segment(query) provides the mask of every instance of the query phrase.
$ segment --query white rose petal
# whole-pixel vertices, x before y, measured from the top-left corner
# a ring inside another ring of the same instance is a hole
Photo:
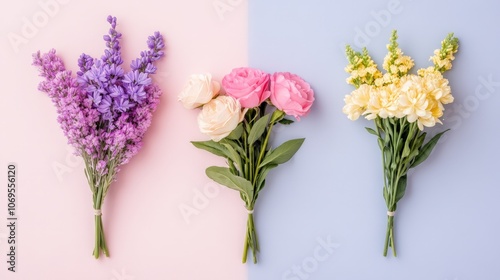
[[[213,141],[217,142],[230,134],[237,126],[242,119],[243,111],[242,113],[240,103],[232,97],[228,96],[218,96],[217,98],[213,99],[208,103],[203,106],[202,110],[198,116],[198,123],[201,132],[210,136]]]
[[[191,75],[188,82],[178,97],[178,100],[182,102],[183,106],[188,109],[193,109],[201,106],[207,103],[215,97],[218,93],[220,89],[220,85],[217,81],[212,81],[212,78],[210,74],[198,74],[196,75]]]

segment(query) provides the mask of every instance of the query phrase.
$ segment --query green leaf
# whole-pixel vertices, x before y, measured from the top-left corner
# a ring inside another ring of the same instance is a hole
[[[253,188],[251,182],[242,177],[232,174],[228,168],[215,166],[211,166],[206,169],[206,175],[213,180],[218,183],[232,189],[245,193],[249,197],[253,197]]]
[[[385,165],[384,169],[385,167],[388,171],[392,160],[392,155],[393,157],[392,151],[388,148],[386,147],[383,151],[383,156],[386,158],[384,159]]]
[[[222,143],[223,146],[227,149],[227,153],[228,159],[234,162],[235,166],[238,171],[242,172],[242,163],[240,154],[235,150],[231,144],[227,143]]]
[[[404,143],[401,139],[397,145],[396,150],[396,154],[397,152],[400,157],[403,153],[404,149]]]
[[[365,128],[368,132],[368,133],[372,134],[376,136],[379,136],[377,132],[373,129],[368,127],[365,127]]]
[[[405,160],[404,158],[404,163],[412,162],[412,161],[419,153],[419,149],[417,148],[415,148],[409,155]],[[406,174],[406,172],[403,174],[402,175]],[[411,168],[411,167],[412,166],[408,167]]]
[[[422,147],[419,151],[419,154],[415,157],[415,161],[412,163],[411,168],[418,166],[421,163],[426,160],[439,140],[443,134],[449,130],[449,129],[446,130],[436,135],[429,141],[424,145]]]
[[[229,169],[232,174],[238,174],[239,176],[240,172],[239,167],[238,169],[235,165],[235,164],[232,160],[228,159],[227,162]]]
[[[305,139],[301,138],[297,139],[290,140],[285,142],[275,149],[267,156],[263,160],[260,165],[262,167],[268,164],[276,164],[278,165],[286,162],[292,158],[295,153],[296,153],[303,143]]]
[[[381,151],[385,150],[384,149],[384,144],[381,138],[378,138],[378,144]]]
[[[404,150],[403,148],[402,158],[408,157],[410,155],[411,151],[409,147],[409,143],[410,141],[408,138],[406,142],[405,140]]]
[[[418,136],[417,141],[417,142],[416,146],[419,150],[423,144],[425,140],[426,134],[428,133],[424,132]]]
[[[284,118],[278,121],[280,124],[286,125],[289,125],[293,123],[294,123],[294,121],[289,119]]]
[[[386,119],[382,119],[382,124],[384,128],[385,133],[384,144],[387,145],[389,144],[390,140],[395,138],[395,135],[393,135],[393,131],[394,127],[392,123],[391,125],[391,119],[393,118],[384,118]]]
[[[404,195],[406,190],[407,182],[407,176],[405,175],[401,177],[400,176],[400,180],[399,178],[397,189],[395,201],[397,203]]]
[[[248,137],[248,145],[251,145],[261,137],[267,127],[267,126],[269,122],[270,114],[267,114],[262,117],[256,121],[256,122],[251,129],[249,134]]]
[[[223,145],[217,142],[215,142],[211,140],[207,141],[191,141],[192,144],[196,147],[207,151],[218,156],[222,157],[227,158],[226,151]]]
[[[225,137],[225,138],[233,140],[237,140],[242,137],[241,136],[243,132],[243,125],[241,122],[229,135]]]
[[[262,168],[259,173],[257,182],[256,187],[257,185],[257,192],[259,192],[264,186],[267,175],[271,169],[272,169],[278,166],[277,164],[271,164]]]
[[[247,154],[246,156],[244,149],[240,146],[236,144],[232,145],[232,146],[238,153],[242,159],[246,159],[247,158]]]

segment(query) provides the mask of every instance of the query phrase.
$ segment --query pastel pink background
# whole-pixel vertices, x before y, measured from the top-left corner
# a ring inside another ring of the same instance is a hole
[[[0,279],[16,280],[63,279],[127,280],[180,279],[229,280],[246,279],[246,266],[240,264],[246,219],[244,207],[237,193],[215,185],[203,173],[208,165],[224,163],[213,156],[193,147],[188,141],[206,139],[198,130],[196,120],[197,111],[187,111],[177,101],[177,95],[191,73],[212,72],[217,80],[234,67],[247,65],[247,1],[221,1],[234,4],[233,9],[219,16],[213,6],[214,0],[154,1],[75,1],[57,1],[59,9],[16,53],[6,37],[11,31],[20,35],[24,17],[29,18],[43,10],[37,1],[2,1],[0,49],[0,75],[2,100],[0,104],[0,181],[5,181],[7,162],[18,163],[18,273],[7,272],[6,262],[6,189],[0,187]],[[72,156],[56,120],[56,112],[49,98],[37,90],[39,79],[36,69],[31,66],[31,54],[38,50],[47,51],[54,47],[64,59],[68,68],[76,70],[76,61],[82,51],[99,58],[105,46],[101,36],[109,29],[106,19],[108,13],[118,17],[118,30],[123,33],[122,48],[126,67],[146,46],[146,38],[158,29],[166,38],[167,56],[158,64],[159,72],[154,78],[165,92],[144,142],[144,149],[119,173],[118,181],[113,184],[103,205],[103,220],[111,257],[95,260],[91,255],[94,243],[94,229],[91,193],[84,177],[82,162]],[[178,207],[193,207],[198,213],[184,218]],[[210,198],[196,200],[208,187]],[[58,178],[53,166],[65,169]]]

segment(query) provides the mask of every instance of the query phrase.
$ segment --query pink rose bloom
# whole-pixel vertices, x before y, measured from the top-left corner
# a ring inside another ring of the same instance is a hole
[[[246,67],[232,69],[233,70],[221,80],[227,95],[231,96],[238,100],[243,108],[253,108],[258,106],[270,96],[270,92],[268,90],[270,75],[260,70]]]
[[[284,111],[287,115],[292,115],[299,121],[301,116],[306,116],[309,112],[314,100],[314,93],[309,84],[300,77],[294,74],[287,72],[277,72],[272,75],[271,80],[271,93],[270,97],[272,104],[280,110]]]

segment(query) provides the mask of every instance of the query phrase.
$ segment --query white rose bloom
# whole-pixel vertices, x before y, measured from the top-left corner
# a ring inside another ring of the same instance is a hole
[[[220,89],[220,85],[217,81],[212,81],[212,78],[210,74],[198,74],[196,75],[191,75],[188,82],[178,97],[178,100],[182,102],[183,106],[188,109],[193,109],[201,106],[207,103],[215,97],[218,93]]]
[[[203,106],[202,110],[198,116],[198,123],[201,132],[210,136],[213,141],[217,142],[230,134],[238,125],[242,120],[244,116],[244,112],[242,112],[240,103],[232,97],[228,96],[219,96]]]

